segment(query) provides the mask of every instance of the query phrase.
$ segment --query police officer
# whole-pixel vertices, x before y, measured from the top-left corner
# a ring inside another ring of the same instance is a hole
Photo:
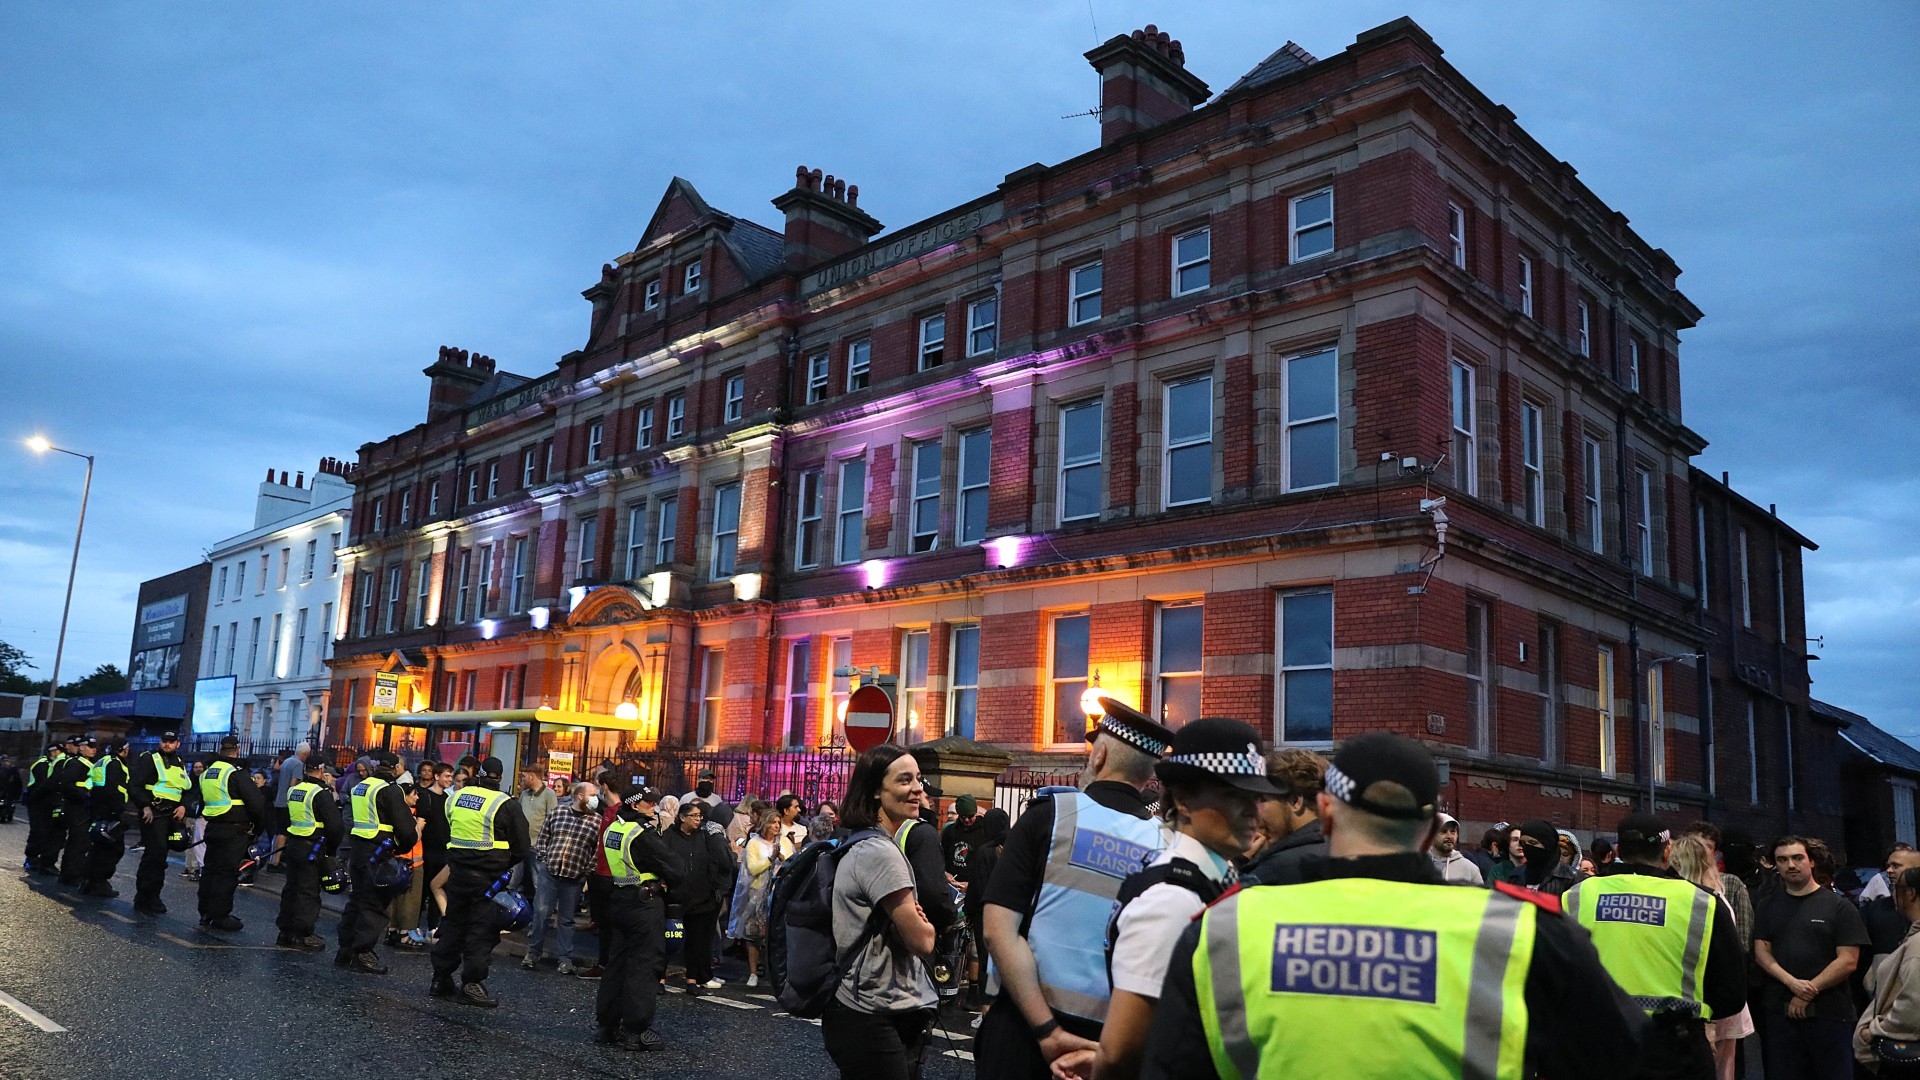
[[[98,751],[94,738],[81,735],[72,742],[76,752],[63,759],[53,774],[55,790],[59,799],[60,819],[64,824],[64,851],[60,865],[59,884],[79,887],[83,882],[90,839],[87,827],[90,823],[89,796],[93,763]]]
[[[600,931],[610,935],[610,956],[596,994],[596,1043],[644,1051],[663,1050],[665,1041],[651,1029],[665,964],[665,893],[679,883],[679,871],[659,833],[655,811],[662,796],[658,789],[645,788],[626,799],[602,835],[602,847],[610,872],[611,894],[607,903],[607,922]],[[609,775],[604,788],[610,794],[620,789],[620,784]]]
[[[455,999],[463,1004],[491,1008],[499,1004],[485,989],[491,955],[499,937],[490,908],[492,893],[505,886],[500,879],[523,862],[530,847],[528,823],[516,800],[499,791],[504,765],[498,758],[489,757],[477,763],[473,779],[445,802],[449,831],[445,911],[431,955],[433,969],[432,996]],[[456,989],[452,977],[458,970],[462,984]]]
[[[983,937],[1003,986],[983,1019],[975,1042],[976,1070],[981,1077],[1046,1079],[1051,1062],[1070,1051],[1095,1049],[1110,998],[1103,943],[1108,919],[1122,881],[1164,848],[1164,835],[1142,795],[1173,734],[1147,716],[1109,697],[1099,698],[1104,713],[1085,737],[1091,746],[1079,789],[1040,793],[1011,830],[985,898]]]
[[[1738,1013],[1746,1001],[1745,959],[1729,908],[1712,893],[1681,877],[1669,867],[1670,834],[1655,816],[1638,812],[1623,819],[1618,829],[1618,872],[1581,881],[1562,896],[1566,913],[1587,929],[1606,969],[1653,1021],[1653,1030],[1633,1077],[1709,1080],[1716,1074],[1711,1047],[1705,1035],[1705,1022]]]
[[[353,785],[348,796],[351,818],[349,837],[343,844],[340,856],[348,866],[351,891],[341,918],[335,964],[365,974],[385,975],[389,970],[374,951],[390,921],[391,896],[375,883],[373,869],[377,862],[411,850],[418,838],[417,826],[393,777],[400,760],[389,750],[376,750],[367,755],[370,775]]]
[[[1558,913],[1558,898],[1502,883],[1490,890],[1445,885],[1425,851],[1435,830],[1439,775],[1429,751],[1409,738],[1372,732],[1346,740],[1329,767],[1317,803],[1330,851],[1303,863],[1301,884],[1245,887],[1222,897],[1180,933],[1145,1047],[1142,1076],[1150,1080],[1318,1076],[1353,1078],[1486,1077],[1617,1078],[1645,1037],[1647,1021],[1607,975],[1585,934]]]
[[[204,928],[229,932],[244,929],[243,921],[232,914],[234,892],[238,884],[240,868],[254,837],[267,824],[270,805],[238,756],[239,739],[231,735],[222,738],[216,756],[207,765],[199,781],[205,839],[198,895],[199,925]]]
[[[31,764],[28,771],[28,784],[23,800],[28,806],[29,830],[25,858],[25,870],[37,873],[54,873],[59,849],[50,847],[54,829],[53,820],[56,802],[51,775],[66,753],[63,743],[49,744],[44,753]]]
[[[120,895],[110,882],[125,851],[123,815],[129,803],[128,743],[123,738],[109,742],[90,770],[89,787],[91,827],[101,827],[100,823],[106,823],[105,831],[99,835],[91,835],[84,871],[83,895],[113,898]]]
[[[286,809],[286,839],[281,858],[285,876],[277,922],[277,946],[311,952],[323,951],[326,943],[314,933],[321,904],[321,856],[335,856],[345,829],[338,804],[318,755],[312,755],[305,761],[302,778],[288,789]]]
[[[133,910],[150,915],[162,915],[168,910],[161,899],[170,848],[169,837],[177,830],[186,829],[187,805],[191,788],[187,768],[179,754],[180,739],[177,732],[162,732],[157,750],[133,757],[130,763],[129,799],[138,810],[142,850],[136,874]]]

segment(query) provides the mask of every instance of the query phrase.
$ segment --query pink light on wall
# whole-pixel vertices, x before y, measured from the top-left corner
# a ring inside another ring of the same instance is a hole
[[[989,541],[986,546],[990,552],[993,565],[998,568],[1005,568],[1019,565],[1025,542],[1023,537],[1010,535],[995,538]]]
[[[888,574],[888,566],[883,560],[869,560],[861,564],[861,569],[867,589],[879,589],[886,586]]]

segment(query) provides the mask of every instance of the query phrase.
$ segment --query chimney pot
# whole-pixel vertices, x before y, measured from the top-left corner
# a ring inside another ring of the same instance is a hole
[[[1110,144],[1129,135],[1184,116],[1208,100],[1208,86],[1184,67],[1184,46],[1152,23],[1125,36],[1115,36],[1085,55],[1100,76],[1101,145]]]
[[[847,201],[849,206],[857,208],[859,189],[857,185],[849,185],[847,192]]]
[[[823,174],[821,169],[815,168],[809,171],[807,188],[811,191],[818,191],[821,185]]]
[[[274,471],[270,466],[266,472],[266,483],[272,483],[274,478]]]
[[[795,187],[804,189],[807,185],[808,179],[808,171],[806,165],[802,164],[796,167],[796,172]]]
[[[846,191],[847,185],[844,179],[836,179],[834,183],[834,190],[833,194],[835,199],[844,202],[846,197]]]
[[[288,472],[282,469],[279,474],[279,486],[288,486]]]
[[[304,470],[296,471],[295,482],[294,486],[297,488],[304,488],[305,475]]]

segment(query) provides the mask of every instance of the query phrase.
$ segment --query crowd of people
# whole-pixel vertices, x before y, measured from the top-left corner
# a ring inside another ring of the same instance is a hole
[[[1437,768],[1419,743],[1384,734],[1348,739],[1331,759],[1303,749],[1263,750],[1254,728],[1231,719],[1199,719],[1173,732],[1121,703],[1104,699],[1079,784],[1038,791],[1018,820],[965,794],[938,811],[914,753],[888,743],[859,756],[842,800],[809,807],[791,792],[726,801],[705,769],[690,792],[670,796],[611,765],[556,789],[535,769],[508,785],[496,758],[413,762],[376,750],[337,772],[302,746],[270,769],[248,770],[231,737],[205,762],[186,764],[171,732],[149,753],[76,735],[22,769],[0,760],[0,823],[17,802],[28,809],[27,871],[105,899],[130,840],[139,853],[133,909],[157,916],[170,852],[185,852],[203,930],[241,933],[233,894],[263,873],[284,875],[274,942],[289,951],[324,952],[316,930],[325,890],[346,894],[333,960],[352,973],[389,975],[379,948],[431,953],[430,994],[480,1008],[499,1005],[485,984],[502,934],[525,929],[524,967],[597,981],[595,1041],[641,1051],[665,1045],[652,1028],[670,940],[678,940],[685,993],[719,990],[714,964],[726,950],[743,957],[748,988],[772,981],[784,872],[826,873],[836,965],[819,1019],[826,1050],[845,1077],[917,1077],[943,997],[973,1010],[981,1077],[1203,1078],[1326,1072],[1357,1076],[1741,1077],[1754,1057],[1769,1078],[1920,1075],[1920,851],[1901,843],[1869,881],[1852,880],[1820,839],[1784,835],[1761,847],[1703,821],[1682,826],[1634,813],[1588,847],[1546,821],[1498,822],[1465,847],[1458,820],[1439,810]],[[575,933],[594,928],[598,954],[576,958]]]

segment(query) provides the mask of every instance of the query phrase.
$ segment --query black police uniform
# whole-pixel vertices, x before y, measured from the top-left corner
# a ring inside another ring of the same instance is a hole
[[[87,827],[90,821],[88,784],[93,761],[83,755],[70,755],[61,762],[54,775],[55,794],[59,802],[61,825],[55,827],[62,835],[64,850],[60,864],[59,884],[73,886],[82,884],[90,840]]]
[[[982,902],[1021,912],[1021,937],[1026,937],[1039,894],[1052,842],[1055,813],[1052,795],[1037,795],[1010,830]],[[1024,1077],[1042,1080],[1050,1075],[1049,1065],[1024,1016],[1010,994],[1004,991],[990,1003],[975,1040],[976,1065],[980,1076]],[[1085,797],[1103,807],[1145,820],[1152,815],[1140,790],[1121,781],[1101,780],[1090,783],[1084,790]],[[1061,1029],[1080,1037],[1098,1041],[1101,1025],[1076,1016],[1055,1013]]]
[[[447,904],[431,954],[435,992],[446,995],[456,969],[464,985],[483,983],[489,974],[491,956],[500,936],[493,923],[487,891],[502,876],[523,863],[531,847],[527,821],[516,800],[509,795],[501,805],[494,818],[495,835],[509,846],[485,850],[449,848],[447,859],[449,874],[445,889]],[[498,790],[499,777],[476,776],[467,787]],[[459,795],[455,792],[446,803],[450,813]]]
[[[129,774],[123,753],[114,755],[103,767],[104,785],[91,790],[90,810],[92,822],[114,822],[120,820],[127,807]],[[125,837],[123,832],[108,841],[91,836],[84,871],[84,892],[89,895],[115,897],[119,895],[110,882],[125,851]]]
[[[234,767],[225,777],[227,793],[232,805],[225,813],[205,818],[205,842],[198,893],[198,905],[201,925],[209,925],[232,916],[234,892],[238,884],[240,867],[254,838],[269,820],[270,806],[246,765],[236,757],[221,755],[215,758]]]
[[[607,904],[607,922],[600,930],[608,938],[609,956],[596,995],[597,1042],[614,1043],[623,1029],[636,1044],[652,1028],[665,965],[665,893],[680,885],[680,872],[661,835],[654,815],[635,806],[624,806],[615,819],[642,824],[629,849],[636,869],[659,876],[661,882],[627,886],[610,886]]]
[[[347,863],[352,890],[341,918],[335,964],[343,967],[356,963],[359,970],[379,974],[387,973],[374,951],[389,924],[391,898],[375,887],[372,878],[372,862],[378,841],[350,836],[344,840],[340,857]],[[375,795],[374,808],[379,820],[392,828],[391,839],[398,855],[410,851],[418,839],[417,825],[394,778],[393,765],[382,764],[375,767],[371,777],[387,782]]]
[[[23,798],[29,812],[29,833],[26,849],[26,865],[29,870],[41,873],[53,873],[58,858],[60,841],[54,841],[54,810],[58,804],[51,777],[62,758],[47,757],[35,761],[28,770],[28,785]]]
[[[280,937],[278,944],[308,948],[307,939],[313,937],[321,906],[321,856],[335,855],[345,831],[337,800],[331,786],[309,774],[302,781],[320,784],[312,797],[312,811],[319,831],[304,837],[288,833],[282,855],[285,877],[277,920]],[[315,949],[323,947],[315,938]]]
[[[167,910],[161,899],[170,849],[168,839],[175,829],[186,829],[190,826],[183,813],[180,821],[174,821],[174,813],[183,807],[183,802],[158,797],[151,789],[159,782],[160,774],[154,759],[157,755],[167,767],[180,769],[190,777],[179,754],[156,750],[133,757],[129,770],[129,798],[136,810],[143,812],[138,824],[142,843],[141,857],[136,871],[134,909],[148,914],[164,914]],[[190,778],[182,800],[193,800],[197,784]]]

